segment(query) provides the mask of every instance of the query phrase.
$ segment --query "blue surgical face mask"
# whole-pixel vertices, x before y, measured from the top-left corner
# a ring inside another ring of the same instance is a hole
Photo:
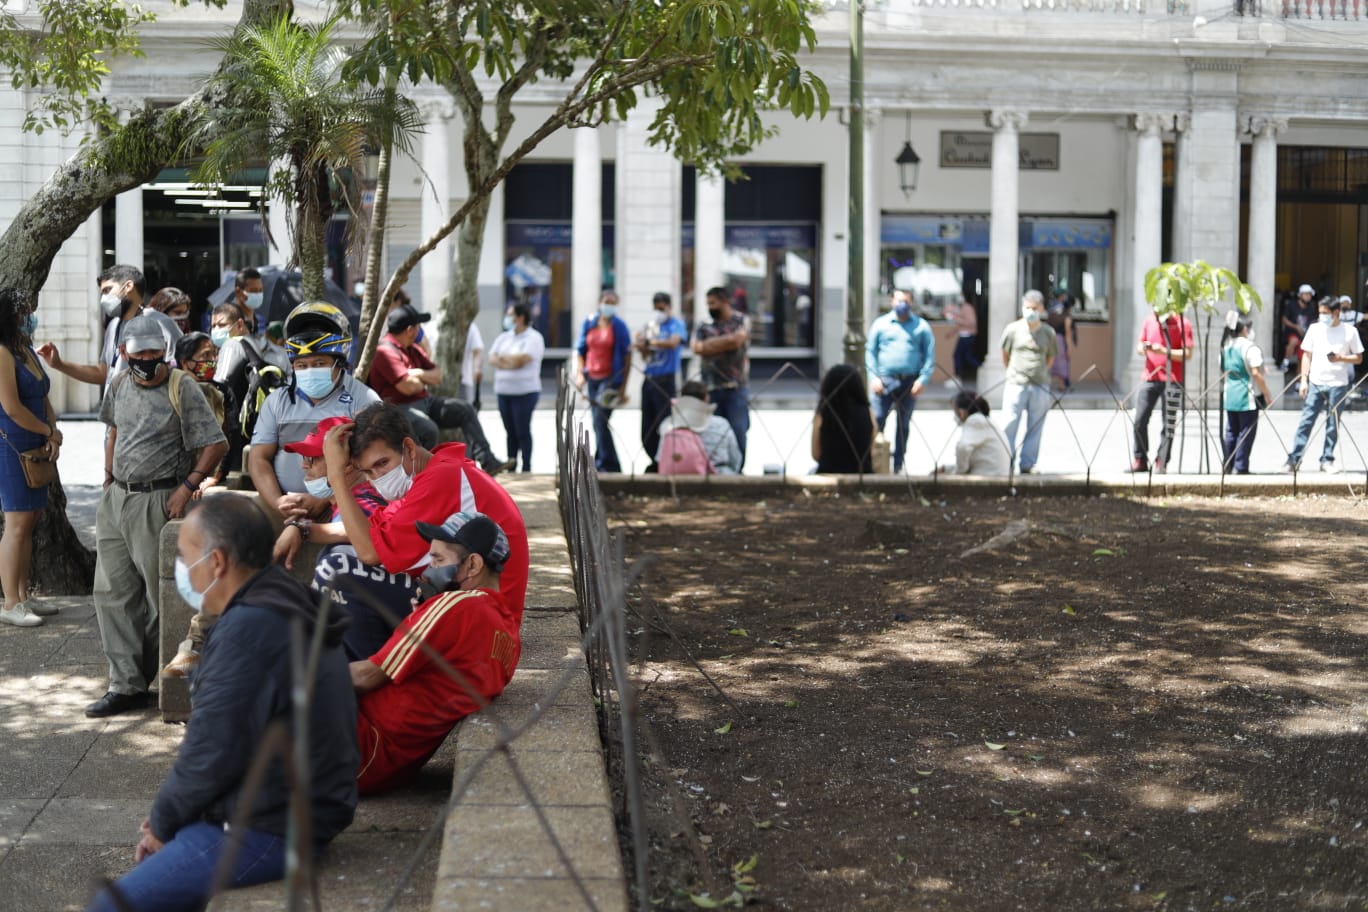
[[[910,304],[901,301],[894,304],[893,311],[897,318],[904,319],[911,315],[911,308]]]
[[[334,369],[330,367],[312,367],[295,370],[297,388],[312,400],[316,402],[330,394],[336,385],[333,375]]]
[[[333,495],[333,490],[326,476],[312,479],[308,478],[304,481],[307,493],[316,498],[323,500],[331,499]]]
[[[1318,316],[1320,324],[1327,326],[1333,325],[1333,314],[1322,314]]]
[[[208,558],[212,552],[208,552],[192,564],[188,565],[178,556],[175,562],[174,576],[178,591],[184,601],[197,613],[201,611],[203,607],[204,595],[218,582],[217,577],[201,592],[194,589],[189,577],[190,570]]]
[[[503,319],[502,326],[505,331],[510,331],[514,329],[515,323],[514,317],[510,315],[506,315]]]
[[[248,292],[245,296],[245,304],[250,310],[255,311],[260,309],[264,300],[264,292]]]
[[[1033,308],[1023,306],[1022,310],[1022,314],[1025,319],[1030,322],[1038,322],[1042,316],[1039,311]]]
[[[611,318],[617,315],[617,305],[613,304],[601,304],[599,310],[600,317]]]
[[[24,319],[20,325],[20,329],[23,334],[32,340],[38,327],[38,317],[36,313],[30,312]]]
[[[212,327],[210,333],[211,340],[215,346],[221,348],[230,337],[230,329],[226,327]]]

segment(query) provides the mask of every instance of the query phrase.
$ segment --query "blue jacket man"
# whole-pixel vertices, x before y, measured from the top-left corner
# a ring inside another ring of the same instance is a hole
[[[671,299],[669,293],[657,292],[653,298],[654,312],[652,322],[638,334],[636,344],[645,361],[642,391],[641,422],[641,440],[651,462],[647,469],[648,474],[658,469],[655,458],[659,447],[661,424],[670,416],[671,402],[678,394],[677,381],[683,344],[688,336],[688,330],[683,321],[671,314]]]
[[[871,406],[879,431],[883,431],[890,410],[896,409],[897,419],[893,452],[893,471],[900,474],[903,470],[911,416],[916,400],[929,380],[935,365],[933,333],[927,321],[913,313],[908,292],[898,291],[892,295],[892,309],[875,320],[870,328],[866,344],[866,371],[869,379]]]
[[[590,401],[596,440],[596,469],[602,472],[621,472],[609,423],[613,408],[626,404],[628,397],[626,386],[631,362],[631,333],[626,323],[617,315],[618,297],[614,291],[603,291],[597,313],[587,318],[581,327],[576,348],[577,360],[574,383],[586,393]]]
[[[192,714],[176,761],[154,801],[135,854],[136,867],[96,897],[90,910],[145,909],[192,912],[208,902],[219,859],[232,840],[237,854],[224,884],[231,889],[280,879],[285,873],[290,794],[284,754],[292,729],[292,638],[300,635],[304,654],[322,621],[315,607],[319,600],[272,561],[273,528],[260,507],[245,498],[226,496],[201,499],[183,524],[177,540],[176,586],[188,603],[212,621],[192,687]],[[356,701],[341,640],[346,618],[337,614],[322,627],[323,646],[312,682],[307,716],[311,798],[309,803],[312,850],[320,849],[351,823],[357,802]],[[256,791],[245,791],[249,768],[259,750],[277,751]],[[266,739],[273,732],[282,738],[272,746]]]

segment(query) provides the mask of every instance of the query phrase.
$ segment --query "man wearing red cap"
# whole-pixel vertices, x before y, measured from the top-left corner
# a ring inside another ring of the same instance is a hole
[[[327,593],[334,606],[351,620],[341,643],[350,661],[371,655],[390,636],[399,620],[410,614],[417,587],[417,577],[364,565],[358,557],[337,509],[333,490],[328,481],[323,451],[325,436],[331,428],[352,423],[348,417],[326,418],[302,441],[286,445],[285,450],[300,455],[307,492],[322,504],[321,510],[313,517],[300,517],[287,521],[276,543],[274,559],[292,569],[295,555],[306,541],[321,545],[311,586],[314,591]],[[386,502],[353,466],[346,474],[346,489],[367,517],[385,506]]]
[[[506,688],[520,656],[519,622],[501,587],[501,574],[510,555],[510,541],[500,527],[484,514],[463,512],[451,515],[440,526],[417,522],[414,532],[430,545],[430,562],[423,575],[422,594],[429,596],[372,657],[350,664],[353,684],[358,694],[357,734],[361,753],[357,787],[364,794],[391,788],[413,777],[461,719],[483,707]]]

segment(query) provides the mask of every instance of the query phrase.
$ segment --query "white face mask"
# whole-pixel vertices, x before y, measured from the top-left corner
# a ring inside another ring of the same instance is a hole
[[[306,478],[304,483],[307,491],[310,495],[321,500],[327,500],[332,498],[333,494],[333,490],[326,476],[312,479]]]
[[[1255,341],[1255,332],[1253,328],[1250,328],[1246,334],[1247,339],[1252,343]]]
[[[188,565],[178,556],[175,561],[174,574],[177,589],[182,598],[193,611],[199,613],[203,607],[204,596],[218,581],[217,577],[201,592],[194,589],[189,577],[189,570],[197,566],[209,557],[212,552],[208,552],[192,564]]]
[[[1022,306],[1022,317],[1029,322],[1038,322],[1042,316],[1039,311],[1031,307]]]
[[[392,469],[379,477],[372,480],[372,484],[378,493],[387,501],[395,501],[405,496],[409,491],[413,482],[412,475],[404,469],[401,455],[401,462]]]
[[[106,317],[111,318],[119,315],[123,309],[124,303],[123,299],[114,290],[102,295],[99,302],[101,310]]]

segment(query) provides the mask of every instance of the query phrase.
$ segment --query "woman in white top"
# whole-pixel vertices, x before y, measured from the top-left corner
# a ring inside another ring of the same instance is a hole
[[[543,336],[530,326],[530,311],[527,305],[519,303],[510,307],[503,320],[504,330],[490,346],[487,361],[494,370],[494,388],[500,413],[507,435],[507,452],[511,461],[521,458],[523,472],[531,472],[532,446],[531,421],[541,390],[541,369],[545,346]]]
[[[961,426],[959,439],[956,444],[956,462],[953,473],[980,476],[1007,476],[1010,472],[1011,461],[1003,435],[988,418],[990,409],[986,399],[971,391],[961,391],[954,401],[954,413],[957,421]]]

